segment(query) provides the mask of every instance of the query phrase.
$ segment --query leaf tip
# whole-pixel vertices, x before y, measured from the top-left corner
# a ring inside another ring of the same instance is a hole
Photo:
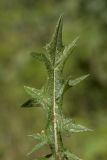
[[[59,16],[59,21],[63,21],[64,13],[61,13],[60,18]]]
[[[28,88],[28,86],[24,86],[24,89]]]
[[[85,76],[84,74],[84,79],[88,78],[90,75],[91,74],[86,74]]]

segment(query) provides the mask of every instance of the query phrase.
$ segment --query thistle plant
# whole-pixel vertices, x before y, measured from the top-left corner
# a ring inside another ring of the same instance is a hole
[[[68,118],[66,118],[63,114],[62,109],[63,97],[65,92],[70,88],[76,85],[80,82],[88,77],[88,75],[84,75],[78,78],[74,79],[70,76],[66,79],[64,79],[63,74],[64,65],[65,65],[67,59],[71,54],[76,45],[76,43],[78,39],[78,37],[74,39],[74,41],[70,44],[65,46],[62,41],[63,16],[61,15],[58,21],[53,35],[51,41],[47,44],[45,48],[46,52],[44,53],[40,53],[32,52],[31,54],[35,59],[40,61],[43,62],[46,67],[48,73],[48,77],[46,83],[41,89],[37,89],[26,86],[24,87],[26,92],[32,97],[21,106],[24,107],[35,107],[39,104],[43,109],[45,112],[47,117],[47,121],[45,129],[40,133],[29,135],[30,136],[35,140],[39,141],[39,143],[34,146],[34,147],[29,154],[36,151],[45,145],[48,145],[50,149],[50,153],[40,158],[36,158],[36,160],[80,160],[80,158],[79,158],[70,151],[64,147],[62,136],[70,136],[71,133],[84,132],[82,131],[87,131],[91,130],[81,125],[75,124],[72,119]]]

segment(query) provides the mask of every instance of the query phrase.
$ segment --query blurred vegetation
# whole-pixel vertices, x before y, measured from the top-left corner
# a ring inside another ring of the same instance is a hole
[[[73,54],[69,59],[64,70],[64,77],[70,74],[75,77],[84,74],[90,73],[91,76],[85,81],[79,85],[68,91],[64,98],[63,110],[65,115],[74,119],[78,122],[95,130],[91,133],[84,133],[78,134],[64,140],[66,145],[76,154],[86,160],[107,160],[107,126],[106,128],[107,120],[107,80],[107,0],[101,0],[51,0],[0,0],[0,160],[18,160],[35,159],[35,157],[48,151],[48,148],[44,148],[41,152],[36,153],[29,157],[26,157],[26,153],[30,150],[34,142],[30,139],[26,135],[41,131],[41,128],[45,127],[46,117],[40,108],[24,109],[20,108],[21,103],[28,98],[24,91],[23,86],[26,85],[40,88],[45,82],[47,75],[45,67],[40,62],[36,61],[30,57],[29,53],[35,50],[39,52],[44,45],[49,41],[50,37],[60,13],[65,12],[64,20],[63,37],[64,44],[71,42],[75,37],[79,35],[80,39],[77,47]]]

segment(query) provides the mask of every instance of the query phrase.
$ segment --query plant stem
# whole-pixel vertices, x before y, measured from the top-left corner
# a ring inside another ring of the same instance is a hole
[[[59,160],[58,156],[59,158],[58,153],[58,142],[57,129],[57,118],[56,107],[56,103],[55,96],[56,98],[55,93],[55,80],[56,82],[55,77],[55,69],[53,69],[53,125],[54,139],[55,153],[55,159],[58,160]]]

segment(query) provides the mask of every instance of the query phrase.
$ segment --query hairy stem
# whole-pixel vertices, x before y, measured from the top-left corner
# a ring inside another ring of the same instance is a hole
[[[59,160],[58,155],[58,141],[57,128],[57,119],[56,106],[56,101],[55,96],[56,98],[55,93],[55,68],[53,71],[53,125],[54,139],[55,153],[55,159],[58,160]]]

